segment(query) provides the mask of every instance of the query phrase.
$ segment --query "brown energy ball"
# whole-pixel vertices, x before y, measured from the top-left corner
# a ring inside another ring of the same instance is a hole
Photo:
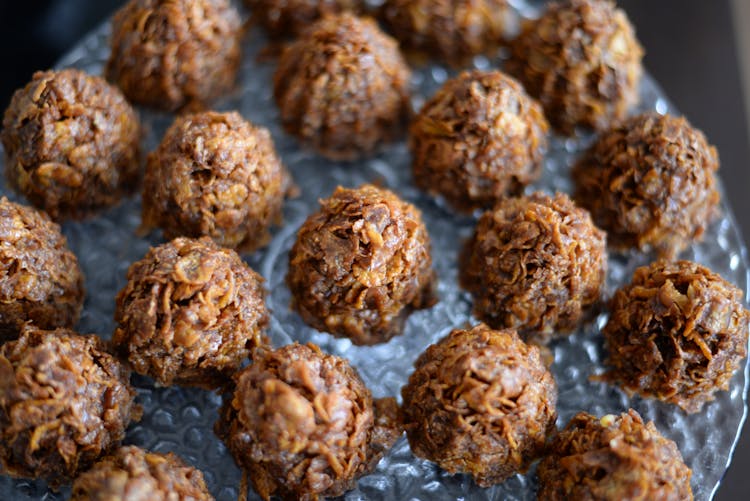
[[[140,407],[134,404],[135,392],[129,383],[130,371],[105,350],[105,344],[95,335],[79,335],[69,329],[41,330],[29,325],[25,327],[17,340],[8,342],[0,347],[0,473],[14,477],[41,478],[56,488],[72,480],[79,471],[85,470],[101,456],[119,444],[129,423],[140,418]]]
[[[442,194],[456,209],[467,212],[477,208],[489,208],[506,195],[520,193],[524,186],[536,180],[541,173],[541,164],[547,148],[547,134],[549,127],[540,105],[526,94],[518,82],[498,71],[470,71],[450,80],[426,103],[412,124],[410,130],[410,143],[414,181],[421,188],[433,194]]]
[[[336,497],[355,487],[358,478],[372,470],[382,455],[400,435],[400,429],[393,417],[396,413],[394,399],[385,399],[374,409],[370,392],[346,359],[322,353],[316,345],[300,345],[296,343],[276,350],[259,349],[255,352],[252,364],[234,376],[236,386],[232,396],[226,400],[215,428],[240,466],[246,470],[258,494],[267,501],[272,495],[284,499],[316,500],[320,497]]]
[[[164,454],[148,452],[133,446],[120,447],[111,455],[97,462],[90,470],[80,475],[73,484],[70,501],[213,501],[213,497],[208,491],[201,471],[188,465],[179,457],[171,453]]]
[[[441,341],[428,347],[415,363],[415,370],[402,390],[403,403],[402,407],[403,421],[412,451],[417,456],[433,461],[450,473],[466,473],[471,475],[479,486],[486,487],[502,482],[514,474],[525,471],[531,463],[543,453],[547,436],[555,429],[557,390],[554,379],[543,363],[538,347],[525,344],[513,330],[495,331],[481,324],[469,330],[455,329]]]
[[[596,223],[608,232],[609,240],[614,246],[621,249],[633,247],[643,250],[654,248],[661,257],[673,258],[693,241],[701,239],[706,228],[716,214],[719,198],[715,173],[720,166],[716,148],[708,144],[703,133],[691,126],[684,118],[647,113],[627,119],[601,136],[574,168],[572,176],[576,184],[576,201],[590,210]]]
[[[205,112],[197,114],[178,117],[166,133],[159,147],[149,155],[143,188],[143,223],[145,227],[161,227],[166,238],[209,236],[220,245],[242,251],[253,251],[270,240],[269,227],[281,221],[284,196],[291,188],[291,179],[276,152],[269,132],[265,128],[253,126],[235,112],[223,113]]]
[[[358,13],[365,9],[363,0],[244,0],[252,11],[253,19],[258,21],[273,38],[283,38],[300,35],[314,22],[323,17],[344,12],[351,12]]]
[[[624,118],[630,108],[639,102],[639,88],[642,71],[643,50],[625,13],[609,0],[567,0],[550,4],[546,12],[537,20],[528,22],[518,37],[511,44],[511,57],[505,68],[522,81],[528,93],[540,100],[553,127],[566,134],[572,134],[577,125],[602,131],[615,120]]]
[[[0,200],[0,286],[0,342],[16,338],[25,322],[30,321],[40,328],[73,327],[78,320],[84,299],[83,277],[76,256],[70,251],[58,225],[52,222],[44,212],[12,202],[3,196]]]
[[[587,308],[598,302],[604,283],[607,265],[606,242],[605,234],[594,226],[587,211],[579,208],[562,192],[552,196],[538,192],[526,197],[502,199],[496,207],[481,216],[474,234],[467,244],[462,259],[461,279],[463,287],[474,295],[474,313],[492,327],[516,329],[540,342],[545,342],[554,335],[572,330],[582,320]]]
[[[274,78],[274,97],[280,110],[282,124],[288,132],[323,155],[332,159],[349,160],[372,153],[381,143],[395,138],[401,131],[409,110],[408,91],[410,71],[399,51],[397,42],[382,32],[373,20],[346,13],[325,17],[316,23],[282,53]]]
[[[138,373],[151,376],[164,386],[175,384],[214,388],[224,384],[248,357],[253,349],[268,342],[264,334],[268,321],[268,314],[264,301],[263,279],[241,260],[234,251],[218,247],[212,240],[205,237],[200,239],[178,238],[150,250],[143,259],[130,266],[127,276],[129,283],[117,294],[115,318],[118,325],[113,337],[113,344]]]
[[[5,174],[11,186],[21,193],[35,206],[44,210],[55,220],[86,217],[99,210],[116,204],[122,197],[134,191],[140,178],[140,155],[139,150],[140,128],[138,117],[119,90],[100,78],[75,69],[35,73],[31,82],[14,94],[3,120],[3,129],[0,135],[6,154]]]
[[[389,191],[369,185],[355,189],[337,188],[331,197],[321,200],[321,209],[309,217],[300,229],[290,255],[286,281],[292,293],[292,306],[310,326],[337,336],[350,338],[354,344],[367,345],[384,342],[401,332],[406,318],[412,310],[428,307],[435,303],[434,290],[435,277],[431,267],[430,240],[418,209]]]
[[[618,416],[609,415],[599,418],[584,412],[577,414],[553,440],[547,455],[538,466],[539,489],[536,499],[554,501],[581,500],[624,501],[684,501],[693,499],[690,483],[691,471],[685,464],[676,444],[659,433],[652,422],[644,423],[640,415],[633,409]]]
[[[112,18],[111,54],[105,70],[107,79],[117,84],[131,101],[156,108],[171,111],[188,105],[199,106],[230,91],[234,83],[241,56],[240,41],[242,34],[241,18],[229,0],[130,0]]]
[[[609,355],[607,362],[611,369],[604,378],[618,384],[628,392],[656,398],[675,404],[690,413],[699,411],[706,402],[713,400],[715,391],[728,389],[730,379],[746,355],[750,314],[744,305],[742,291],[701,265],[687,261],[668,262],[660,261],[635,270],[632,282],[617,291],[610,303],[610,318],[603,331]]]

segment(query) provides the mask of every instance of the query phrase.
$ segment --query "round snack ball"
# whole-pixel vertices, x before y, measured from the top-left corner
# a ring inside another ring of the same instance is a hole
[[[416,361],[415,369],[403,391],[402,417],[411,449],[416,456],[435,462],[451,474],[469,473],[480,487],[487,487],[500,483],[516,473],[525,472],[529,465],[544,452],[546,438],[555,429],[557,392],[555,381],[543,363],[538,347],[525,344],[513,330],[493,330],[482,324],[468,330],[456,329],[436,344],[431,345]]]
[[[108,80],[116,83],[132,102],[172,112],[187,105],[200,106],[230,91],[234,83],[241,56],[240,41],[243,33],[240,16],[229,0],[130,0],[112,18],[111,54],[105,70]]]
[[[609,242],[619,249],[634,247],[643,250],[654,248],[662,257],[674,258],[693,241],[700,240],[706,228],[718,211],[719,196],[715,174],[719,167],[719,159],[715,148],[709,145],[703,133],[691,126],[684,118],[647,113],[627,119],[601,136],[575,166],[572,175],[576,185],[576,201],[590,210],[596,223],[608,232]]]
[[[382,32],[373,20],[345,13],[325,17],[317,22],[282,53],[274,78],[274,97],[280,110],[282,125],[291,134],[326,157],[338,160],[351,160],[371,153],[382,143],[398,136],[409,113],[409,85],[410,71],[399,51],[397,42]]]
[[[75,68],[56,71],[37,72],[25,87],[15,92],[3,120],[3,129],[0,135],[6,154],[5,174],[11,186],[26,197],[33,205],[44,210],[55,220],[83,218],[97,211],[114,205],[124,196],[135,190],[140,178],[140,124],[137,116],[120,91],[98,76],[91,76]]]
[[[553,127],[566,134],[572,134],[577,126],[603,130],[615,120],[624,118],[631,107],[638,103],[642,66],[643,50],[625,13],[609,0],[568,0],[551,4],[538,20],[527,22],[520,35],[511,43],[511,56],[505,68],[520,80],[530,94],[540,100]]]
[[[284,196],[291,188],[291,178],[276,152],[269,132],[264,128],[253,126],[235,112],[222,113],[206,112],[178,117],[166,133],[159,147],[149,155],[143,186],[143,223],[145,227],[161,227],[166,238],[209,236],[220,245],[242,251],[253,251],[270,240],[269,227],[281,221]]]
[[[652,422],[645,423],[634,409],[617,416],[608,414],[600,419],[582,411],[574,416],[564,429],[555,436],[548,450],[548,454],[540,463],[538,468],[539,490],[536,498],[552,501],[580,500],[627,501],[645,500],[682,501],[693,499],[690,483],[691,471],[685,464],[675,443],[661,435]]]
[[[607,261],[605,233],[594,226],[587,211],[577,207],[563,192],[552,196],[539,192],[525,197],[504,199],[494,208],[481,216],[474,234],[467,244],[462,259],[461,279],[463,287],[474,295],[474,313],[492,327],[516,329],[539,342],[547,342],[553,335],[565,333],[576,327],[583,318],[586,309],[598,302],[605,280]]]
[[[263,279],[256,273],[232,250],[221,248],[208,238],[198,239],[178,238],[150,250],[143,259],[131,265],[127,273],[128,283],[117,295],[115,317],[117,324],[112,343],[137,373],[152,377],[165,386],[176,384],[212,388],[221,387],[250,355],[253,349],[268,342],[264,332],[268,322],[268,314],[264,301]]]
[[[285,38],[291,36],[297,36],[304,32],[308,27],[320,18],[345,12],[357,13],[363,10],[364,4],[363,0],[245,0],[245,2],[252,11],[253,19],[259,21],[272,38]]]
[[[129,423],[140,418],[140,407],[133,403],[136,393],[129,383],[130,371],[105,350],[105,344],[95,335],[81,335],[64,328],[48,331],[27,325],[17,340],[8,342],[0,347],[0,473],[14,477],[43,479],[55,489],[71,481],[79,471],[84,471],[100,457],[119,444]]]
[[[410,127],[410,143],[414,181],[421,188],[431,193],[443,195],[456,209],[467,212],[477,208],[489,208],[508,194],[521,194],[523,187],[537,179],[541,173],[542,160],[547,149],[547,134],[549,127],[540,105],[526,94],[518,82],[498,71],[477,71],[463,73],[447,82],[423,107]]]
[[[58,225],[52,222],[44,212],[12,202],[3,196],[0,200],[0,342],[16,338],[25,322],[30,321],[40,328],[73,327],[78,320],[84,299],[83,277],[76,256],[70,251]]]
[[[431,267],[430,240],[418,209],[389,191],[369,185],[354,189],[337,188],[330,198],[322,200],[320,210],[309,216],[300,229],[289,257],[289,268],[286,279],[292,295],[292,306],[311,327],[341,337],[349,337],[354,344],[369,345],[384,342],[401,332],[406,318],[412,310],[429,307],[435,302],[434,290],[435,276]]]
[[[602,331],[609,354],[607,364],[611,367],[604,379],[618,384],[629,393],[637,393],[676,404],[689,413],[698,412],[706,402],[713,400],[715,391],[728,390],[730,379],[746,355],[750,314],[744,304],[742,291],[705,267],[689,261],[666,262],[659,261],[635,271],[632,282],[618,290],[610,302],[611,317]]]
[[[124,446],[98,462],[89,470],[77,477],[73,484],[70,501],[214,501],[213,497],[208,490],[201,471],[188,465],[179,457],[171,453],[152,453],[134,446]]]

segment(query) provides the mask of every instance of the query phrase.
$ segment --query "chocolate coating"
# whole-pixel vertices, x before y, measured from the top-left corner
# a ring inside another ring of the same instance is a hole
[[[26,197],[33,205],[44,210],[55,220],[83,218],[104,208],[114,205],[124,196],[135,190],[140,178],[140,155],[139,150],[140,128],[138,117],[119,90],[100,78],[75,69],[37,72],[25,87],[15,92],[3,120],[3,129],[0,135],[6,156],[5,174],[11,186]]]
[[[266,30],[272,38],[283,38],[300,35],[312,24],[320,18],[345,12],[359,13],[364,10],[364,2],[360,0],[245,0],[245,4],[252,10],[253,19],[258,21]]]
[[[553,377],[544,365],[538,347],[525,344],[513,330],[495,331],[481,324],[469,330],[456,329],[439,342],[430,346],[416,361],[415,370],[402,390],[403,403],[402,408],[403,420],[411,449],[415,455],[435,462],[449,473],[468,473],[482,488],[494,485],[519,472],[525,472],[529,465],[543,453],[547,435],[555,429],[557,390]]]

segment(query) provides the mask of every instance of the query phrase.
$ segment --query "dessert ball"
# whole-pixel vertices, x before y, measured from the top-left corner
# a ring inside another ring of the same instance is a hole
[[[252,11],[253,18],[259,22],[273,38],[283,38],[300,35],[312,24],[320,18],[345,12],[352,12],[356,13],[364,10],[364,0],[244,0]]]
[[[273,495],[283,499],[316,500],[320,497],[336,497],[355,487],[358,478],[374,468],[384,451],[391,446],[400,433],[398,424],[390,418],[395,412],[395,400],[389,399],[374,409],[371,395],[357,373],[345,359],[325,354],[314,344],[300,345],[295,343],[276,350],[260,349],[255,352],[253,363],[235,375],[235,389],[222,408],[215,428],[241,468],[245,469],[256,491],[266,501]],[[386,414],[374,415],[378,410],[385,410]]]
[[[525,471],[531,463],[543,453],[547,436],[555,429],[557,390],[554,379],[543,363],[538,348],[524,343],[513,330],[493,330],[481,324],[469,330],[456,329],[438,343],[430,346],[416,361],[415,370],[402,390],[403,403],[402,407],[403,421],[412,451],[417,456],[433,461],[450,473],[469,473],[480,487],[487,487],[502,482],[514,474]]]
[[[589,213],[574,205],[567,195],[561,193],[551,196],[538,192],[526,197],[503,199],[494,209],[482,214],[472,238],[467,242],[461,264],[462,286],[474,295],[474,313],[492,327],[516,329],[538,342],[546,342],[555,334],[562,334],[575,328],[583,318],[588,308],[597,303],[604,286],[607,265],[606,242],[605,234],[593,225]]]
[[[2,196],[0,203],[0,342],[16,338],[25,323],[29,321],[42,329],[52,329],[56,327],[72,327],[77,323],[84,299],[83,277],[76,256],[70,251],[58,225],[52,222],[44,212],[12,202]]]
[[[188,465],[179,457],[171,453],[151,453],[132,445],[120,448],[110,455],[97,462],[92,468],[78,477],[73,484],[70,501],[172,501],[180,500],[193,501],[213,501],[213,497],[208,491],[201,471]]]
[[[282,53],[274,78],[274,97],[279,108],[283,127],[303,143],[330,159],[351,160],[371,153],[382,143],[399,136],[409,111],[408,90],[410,71],[399,51],[397,42],[382,32],[373,20],[345,13],[320,19]]]
[[[599,418],[584,412],[577,414],[553,440],[547,455],[540,463],[538,468],[539,490],[536,498],[553,501],[580,500],[625,501],[647,500],[680,501],[693,499],[690,483],[691,471],[685,464],[676,444],[659,433],[652,422],[644,423],[640,415],[633,409],[618,416],[609,415]]]
[[[143,189],[143,226],[148,227],[161,227],[166,238],[209,236],[220,245],[242,251],[252,251],[267,243],[270,238],[269,229],[272,224],[281,222],[283,200],[291,186],[291,179],[275,150],[271,135],[265,128],[253,126],[235,112],[224,113],[207,112],[179,117],[166,133],[159,147],[149,155]]]
[[[139,151],[140,129],[138,117],[119,90],[97,76],[92,76],[76,69],[36,72],[31,82],[14,94],[3,120],[3,129],[0,135],[6,156],[5,174],[11,186],[26,197],[33,205],[44,210],[55,220],[82,218],[115,204],[124,196],[135,190],[140,178],[140,155]]]
[[[178,238],[150,250],[143,259],[131,265],[127,273],[128,283],[117,295],[115,317],[118,326],[113,337],[113,343],[122,356],[128,360],[136,372],[150,376],[163,386],[175,384],[212,388],[222,385],[250,355],[253,348],[268,343],[264,331],[268,323],[268,314],[264,301],[263,279],[241,260],[234,251],[218,247],[212,240],[205,237],[200,239]]]
[[[112,18],[111,54],[105,70],[107,79],[117,84],[132,102],[168,111],[176,110],[187,105],[201,107],[209,101],[230,91],[234,83],[241,56],[240,41],[242,34],[241,19],[229,0],[130,0]]]
[[[28,325],[22,331],[18,339],[0,346],[0,470],[2,474],[17,477],[42,479],[55,488],[71,481],[79,471],[84,471],[100,457],[119,444],[129,423],[140,418],[140,407],[134,404],[135,392],[129,383],[130,371],[106,351],[104,343],[95,335],[80,335],[68,329],[44,330]]]
[[[553,127],[566,134],[572,134],[577,126],[599,130],[606,128],[615,120],[624,118],[631,107],[638,103],[643,51],[625,13],[609,0],[567,0],[550,4],[546,12],[538,19],[527,23],[520,34],[511,44],[511,58],[506,64],[506,69],[520,79],[529,93],[540,100]]]
[[[367,345],[384,342],[401,332],[406,318],[412,310],[429,307],[435,302],[434,289],[435,277],[431,267],[430,240],[418,209],[387,190],[369,184],[356,189],[337,188],[330,198],[322,200],[320,210],[308,217],[300,229],[289,257],[289,268],[286,280],[292,294],[292,306],[308,325],[340,337],[349,337],[354,344]]]
[[[536,180],[540,176],[543,158],[547,148],[548,125],[540,105],[526,94],[518,82],[498,71],[470,71],[450,80],[427,102],[412,123],[410,130],[410,143],[414,181],[421,188],[433,194],[440,194],[457,209],[466,212],[478,208],[490,208],[502,198],[510,194],[520,194],[524,186]]]
[[[644,251],[653,247],[662,257],[673,258],[693,241],[700,240],[706,228],[718,211],[719,196],[715,174],[719,166],[717,150],[708,144],[704,135],[693,127],[683,118],[647,113],[626,120],[602,135],[575,166],[572,175],[576,185],[576,200],[590,211],[596,223],[608,232],[609,242],[619,249],[634,247]]]
[[[607,362],[611,369],[604,378],[619,385],[628,392],[656,398],[675,404],[690,413],[699,411],[705,403],[714,399],[715,392],[728,389],[730,379],[746,355],[750,315],[742,298],[742,291],[701,265],[687,261],[668,262],[660,261],[635,270],[632,282],[617,291],[610,303],[611,314],[603,332],[609,355]]]

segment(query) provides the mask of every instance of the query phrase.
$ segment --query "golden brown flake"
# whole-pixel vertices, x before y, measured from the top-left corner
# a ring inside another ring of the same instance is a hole
[[[253,19],[261,23],[272,38],[285,38],[300,35],[312,24],[320,18],[345,12],[359,13],[364,10],[364,0],[244,0],[252,11]]]

